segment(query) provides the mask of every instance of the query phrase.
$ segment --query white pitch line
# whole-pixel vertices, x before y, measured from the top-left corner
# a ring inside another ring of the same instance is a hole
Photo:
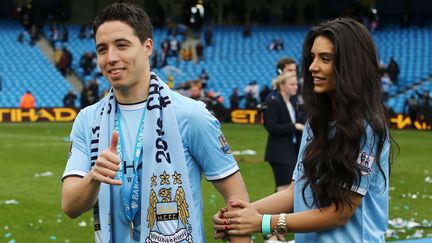
[[[55,141],[68,142],[66,141],[65,141],[65,137],[48,136],[28,135],[21,134],[5,133],[0,133],[0,138],[18,139],[33,140],[42,140]]]
[[[20,142],[19,147],[66,147],[68,146],[64,143],[43,143],[40,142],[36,143],[21,143]],[[5,145],[0,145],[0,149],[3,148],[15,148],[18,146],[15,144],[3,144]]]

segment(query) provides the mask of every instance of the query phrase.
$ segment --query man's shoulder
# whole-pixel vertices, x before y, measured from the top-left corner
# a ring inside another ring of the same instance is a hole
[[[83,119],[88,122],[92,121],[96,116],[96,115],[100,114],[101,111],[103,107],[104,101],[107,97],[105,97],[96,103],[81,109],[79,113],[80,119]]]
[[[173,90],[171,90],[171,95],[173,106],[178,120],[179,119],[186,118],[190,116],[190,114],[197,110],[197,109],[201,109],[205,110],[205,105],[203,102],[194,100],[179,93]]]

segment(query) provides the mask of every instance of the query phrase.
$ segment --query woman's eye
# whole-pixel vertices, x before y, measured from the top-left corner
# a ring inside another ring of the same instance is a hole
[[[332,60],[330,58],[324,57],[321,59],[325,62],[329,62]]]

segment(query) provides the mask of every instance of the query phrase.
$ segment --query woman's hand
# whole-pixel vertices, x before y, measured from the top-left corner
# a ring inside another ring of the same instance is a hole
[[[296,129],[297,130],[303,132],[304,128],[304,125],[300,123],[296,123],[294,124]]]
[[[234,211],[226,211],[222,209],[218,214],[213,217],[214,226],[215,232],[215,238],[220,239],[224,237],[224,234],[235,236],[242,236],[251,235],[257,232],[261,232],[261,225],[262,215],[255,210],[250,203],[245,202],[241,200],[234,200],[230,202],[230,206],[240,208],[240,210]]]
[[[228,241],[230,240],[229,236],[225,230],[225,228],[223,227],[228,225],[228,221],[224,218],[223,214],[229,210],[226,208],[221,208],[218,213],[213,216],[212,219],[214,226],[214,238],[217,239],[221,239],[224,241]],[[224,230],[218,230],[215,228],[224,228]]]

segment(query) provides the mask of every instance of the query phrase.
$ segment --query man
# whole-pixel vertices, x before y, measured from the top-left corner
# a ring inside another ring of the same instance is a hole
[[[173,91],[150,70],[149,58],[152,53],[152,26],[146,13],[139,7],[125,3],[113,3],[96,16],[93,26],[95,37],[98,65],[112,87],[112,91],[101,101],[84,109],[78,114],[71,132],[72,147],[63,177],[62,200],[62,208],[69,217],[75,218],[94,207],[95,231],[95,242],[205,242],[202,220],[202,198],[200,185],[201,171],[211,181],[224,198],[226,203],[236,198],[248,200],[248,195],[237,165],[230,153],[230,149],[221,131],[217,120],[208,113],[203,104],[180,95]],[[249,242],[250,238],[235,238],[235,242]]]
[[[294,73],[297,75],[297,67],[294,59],[290,58],[282,58],[277,62],[276,67],[276,72],[278,76],[282,75],[289,72]],[[273,87],[273,88],[263,100],[261,97],[261,102],[258,106],[258,107],[261,111],[265,111],[267,108],[267,104],[269,100],[271,100],[275,99],[278,95],[278,91]],[[302,80],[299,80],[299,90],[298,94],[301,94],[300,90],[302,84]],[[303,98],[299,97],[300,101],[299,103],[302,104],[302,99]]]
[[[290,58],[283,58],[279,60],[276,66],[278,76],[279,75],[284,74],[288,72],[295,72],[293,73],[297,74],[297,67],[295,62],[294,59]]]
[[[277,72],[278,75],[285,74],[289,72],[293,72],[294,74],[298,76],[297,70],[297,66],[294,59],[290,58],[283,58],[278,61],[278,62],[276,66]],[[298,80],[298,84],[297,101],[299,112],[299,114],[302,118],[303,114],[303,107],[304,103],[302,95],[303,83],[303,78],[299,76]],[[270,95],[272,99],[275,98],[275,94],[278,92],[272,92]]]

